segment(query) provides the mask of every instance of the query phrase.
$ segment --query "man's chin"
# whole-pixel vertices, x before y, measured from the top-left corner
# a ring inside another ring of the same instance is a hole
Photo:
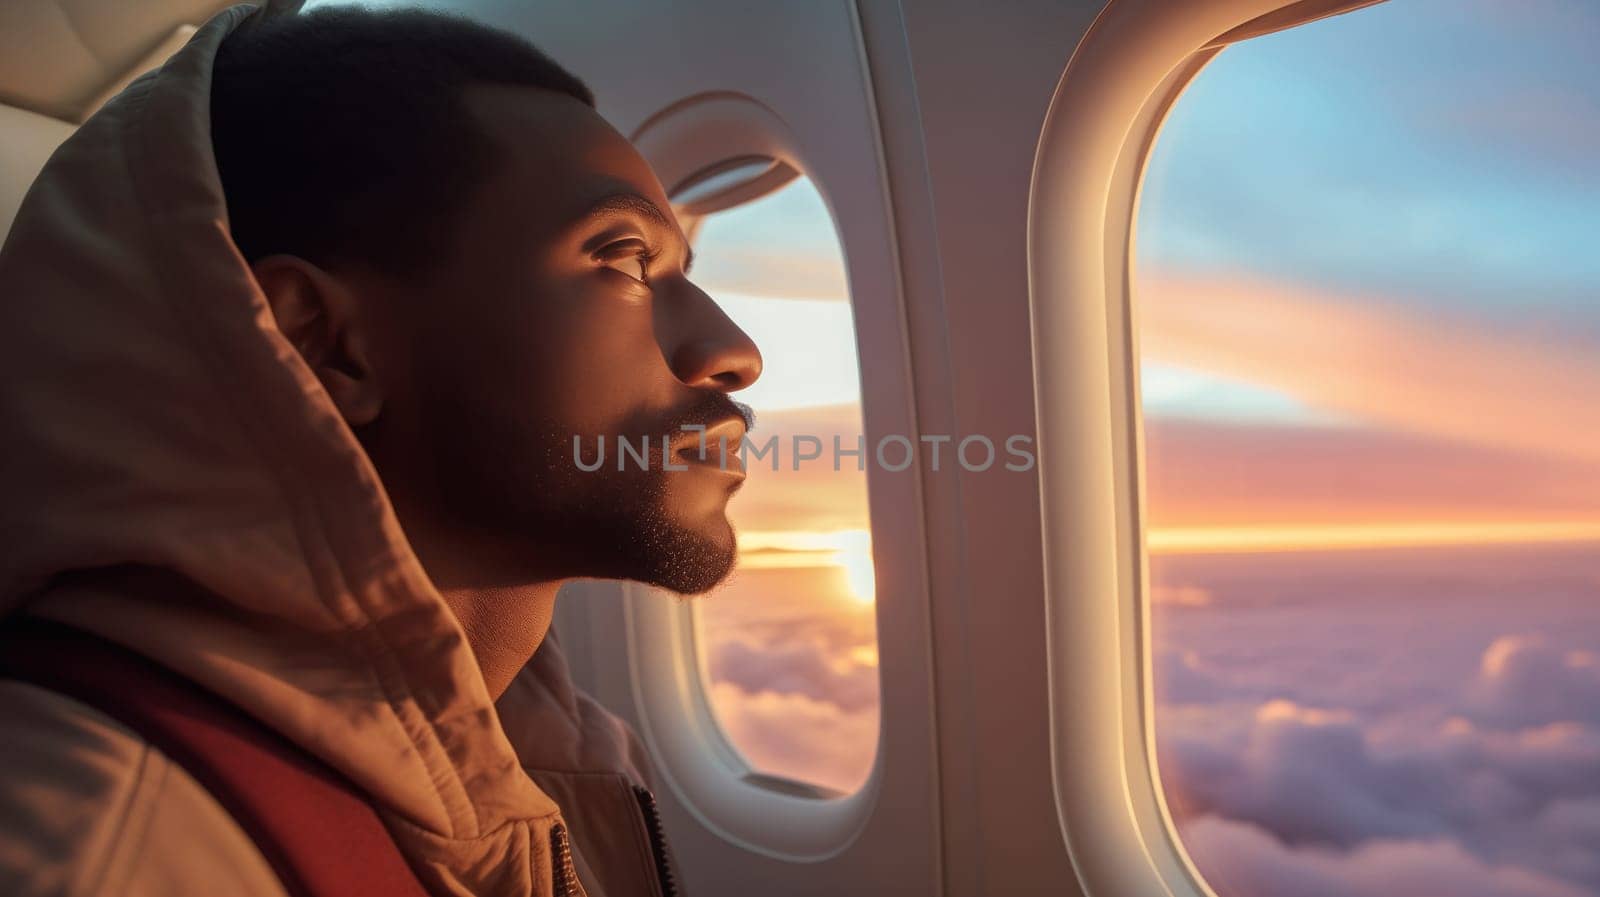
[[[675,593],[683,597],[695,597],[709,592],[725,581],[732,569],[730,562],[718,572],[710,573],[704,567],[693,570],[675,571],[652,579],[647,584]]]
[[[686,596],[698,595],[710,591],[725,580],[733,570],[737,555],[735,535],[725,516],[719,515],[717,520],[701,526],[691,526],[657,517],[638,527],[631,537],[618,540],[610,559],[616,566],[607,577],[638,581]]]
[[[736,562],[737,541],[726,511],[730,490],[725,483],[716,491],[707,490],[699,479],[668,480],[662,472],[652,471],[653,476],[631,477],[616,475],[581,483],[581,492],[554,502],[545,497],[546,508],[535,525],[523,530],[538,541],[544,554],[560,556],[571,568],[568,575],[636,581],[688,596],[708,592],[728,577]]]
[[[736,550],[731,540],[725,543],[716,540],[705,539],[683,543],[669,556],[658,557],[649,576],[638,577],[648,584],[686,596],[699,595],[710,591],[727,579],[735,566]]]

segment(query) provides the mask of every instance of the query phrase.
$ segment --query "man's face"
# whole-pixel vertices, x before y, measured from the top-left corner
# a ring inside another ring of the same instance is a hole
[[[403,311],[378,326],[385,400],[372,435],[384,442],[390,491],[404,492],[409,511],[485,544],[529,577],[633,578],[686,594],[706,591],[726,576],[735,558],[735,541],[725,506],[744,478],[738,459],[721,460],[715,450],[719,435],[735,448],[747,422],[727,393],[746,387],[760,374],[761,358],[752,341],[686,276],[690,250],[653,171],[631,145],[586,105],[563,95],[535,89],[484,85],[469,89],[465,100],[501,155],[483,188],[465,199],[454,246],[442,247],[437,273],[402,295]],[[636,448],[649,442],[648,471],[629,456],[619,472],[619,436]],[[589,473],[575,464],[574,437],[581,441],[583,465],[592,467],[604,436],[604,465]],[[701,457],[699,436],[684,424],[708,427],[712,451]],[[666,460],[689,470],[664,470]]]

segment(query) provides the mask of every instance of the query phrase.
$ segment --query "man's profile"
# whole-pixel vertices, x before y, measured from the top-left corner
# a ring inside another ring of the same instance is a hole
[[[559,586],[579,577],[634,579],[688,595],[709,590],[731,571],[736,545],[725,511],[744,474],[713,446],[738,443],[752,420],[729,396],[760,376],[758,349],[688,277],[693,255],[650,165],[597,112],[585,84],[520,38],[438,14],[340,9],[270,15],[237,6],[216,17],[163,69],[136,82],[63,145],[36,181],[0,254],[0,418],[6,421],[0,526],[0,627],[94,647],[104,665],[193,695],[195,720],[286,758],[281,799],[247,780],[229,785],[227,762],[193,743],[151,698],[51,657],[0,671],[0,892],[79,894],[314,894],[369,847],[299,844],[275,831],[319,794],[369,807],[419,893],[501,895],[670,893],[672,876],[651,816],[645,756],[627,728],[573,688],[555,651],[542,651]],[[573,462],[574,439],[600,436],[652,446],[649,465],[585,470]]]

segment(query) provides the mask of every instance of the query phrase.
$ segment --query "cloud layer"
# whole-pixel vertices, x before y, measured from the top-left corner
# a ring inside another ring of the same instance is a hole
[[[1513,571],[1533,557],[1592,573],[1595,551],[1572,548],[1520,556],[1508,548],[1469,562],[1466,551],[1405,552],[1370,566],[1343,560],[1350,577],[1329,578],[1334,557],[1310,564],[1303,555],[1258,567],[1259,557],[1184,559],[1155,567],[1210,596],[1206,605],[1171,603],[1157,607],[1155,672],[1158,757],[1163,783],[1184,844],[1207,879],[1223,897],[1293,897],[1405,895],[1600,895],[1600,656],[1600,579],[1588,578],[1580,593],[1518,581]],[[1476,569],[1500,571],[1500,581],[1468,587]],[[1397,582],[1413,591],[1410,601],[1389,600]],[[1296,580],[1321,578],[1323,586],[1295,587]]]
[[[835,567],[740,570],[726,587],[698,601],[702,651],[716,717],[731,742],[755,769],[847,792],[858,788],[869,775],[877,749],[879,714],[879,684],[873,609],[841,594],[842,577]]]

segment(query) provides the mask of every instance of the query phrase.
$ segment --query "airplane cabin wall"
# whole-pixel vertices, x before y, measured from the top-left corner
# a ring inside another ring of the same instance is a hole
[[[961,372],[951,385],[952,433],[1004,436],[1035,433],[1032,351],[1028,305],[1027,236],[1029,189],[1040,130],[1062,70],[1103,3],[1017,2],[988,6],[949,0],[910,0],[902,5],[915,78],[938,243],[915,250],[934,253],[942,276],[943,318],[937,324],[948,336],[952,369]],[[946,855],[947,895],[1078,894],[1079,888],[1063,841],[1051,772],[1051,742],[1037,473],[970,473],[955,469],[957,503],[941,510],[960,538],[961,589],[934,597]]]

